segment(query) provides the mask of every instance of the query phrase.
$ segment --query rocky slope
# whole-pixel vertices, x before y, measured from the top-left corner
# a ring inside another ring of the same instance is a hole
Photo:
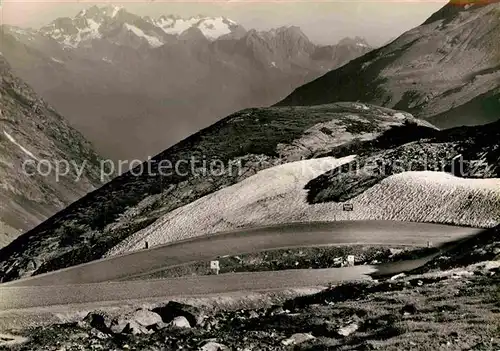
[[[248,178],[261,170],[283,163],[313,158],[356,139],[370,141],[392,127],[410,123],[426,130],[435,130],[431,125],[414,119],[411,115],[388,109],[360,104],[341,103],[330,105],[301,108],[268,108],[244,110],[230,116],[168,149],[142,167],[116,178],[98,190],[78,201],[0,251],[0,275],[5,281],[85,262],[102,257],[110,249],[136,232],[146,227],[164,215],[204,196]],[[166,172],[158,169],[165,166],[165,161],[178,166],[177,172]]]
[[[342,101],[360,101],[403,110],[430,121],[438,127],[448,127],[489,123],[499,119],[500,78],[500,47],[498,43],[500,32],[500,3],[496,1],[451,1],[422,25],[405,33],[389,44],[349,63],[298,89],[278,104],[279,106],[292,105],[312,105]]]
[[[114,159],[146,159],[224,116],[244,108],[270,105],[283,98],[295,88],[371,50],[362,38],[341,41],[338,45],[318,46],[312,43],[298,27],[284,27],[266,31],[246,30],[229,19],[203,17],[187,19],[162,16],[156,19],[137,16],[122,9],[106,7],[92,7],[71,18],[60,18],[38,31],[4,26],[0,49],[12,63],[16,72],[29,83],[95,145],[101,153]],[[109,130],[114,130],[114,137],[109,138]]]
[[[10,242],[21,232],[27,231],[48,217],[102,184],[100,180],[100,158],[93,150],[90,144],[77,132],[50,106],[37,96],[29,86],[12,74],[11,69],[4,57],[0,54],[0,247]],[[70,161],[70,167],[57,163],[64,160]],[[59,174],[56,168],[59,164]]]

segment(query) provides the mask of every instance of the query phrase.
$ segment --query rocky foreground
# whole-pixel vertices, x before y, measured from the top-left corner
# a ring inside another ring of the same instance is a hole
[[[362,283],[353,282],[327,289],[316,294],[289,299],[280,304],[257,309],[221,310],[210,312],[205,309],[172,301],[147,309],[140,309],[122,314],[112,314],[102,311],[91,312],[80,322],[26,330],[20,334],[27,339],[10,347],[14,350],[201,350],[205,351],[228,350],[430,350],[499,350],[500,343],[500,228],[496,228],[462,244],[414,272]],[[8,343],[8,337],[4,336],[0,342]]]

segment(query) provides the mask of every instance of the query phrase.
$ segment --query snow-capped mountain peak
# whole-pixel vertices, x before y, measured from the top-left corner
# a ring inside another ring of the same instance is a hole
[[[77,14],[76,18],[84,17],[87,18],[115,18],[118,14],[124,7],[111,5],[105,6],[99,6],[95,5],[89,8],[84,9]]]
[[[151,19],[150,22],[161,29],[166,33],[172,35],[178,35],[193,27],[200,29],[204,36],[210,39],[214,40],[224,35],[230,34],[240,26],[234,21],[224,17],[212,17],[196,16],[188,18],[183,18],[176,16],[162,16],[157,19]]]
[[[66,47],[70,47],[75,48],[79,46],[82,41],[94,39],[101,37],[100,26],[101,28],[101,23],[92,18],[79,17],[74,19],[68,18],[61,18],[57,19],[47,26],[40,29],[41,34],[46,35],[51,37]]]
[[[40,29],[41,33],[53,38],[65,47],[74,48],[78,47],[83,42],[102,37],[103,27],[105,23],[112,22],[122,10],[122,7],[116,6],[94,6],[81,10],[74,18],[65,17],[56,19],[48,25]]]
[[[103,37],[111,38],[107,34],[111,32],[116,33],[116,28],[121,27],[147,42],[152,47],[158,47],[164,44],[166,35],[179,36],[190,28],[198,28],[208,40],[215,40],[223,36],[235,33],[239,34],[246,32],[243,28],[234,21],[224,17],[209,17],[200,15],[187,18],[171,15],[163,15],[157,18],[142,17],[129,13],[123,7],[110,5],[106,6],[94,6],[81,10],[74,18],[65,17],[57,19],[40,30],[41,34],[51,37],[67,48],[77,48],[84,42]],[[119,41],[111,40],[117,43]]]

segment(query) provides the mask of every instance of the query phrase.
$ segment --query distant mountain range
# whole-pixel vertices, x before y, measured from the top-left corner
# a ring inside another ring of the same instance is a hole
[[[314,81],[299,88],[278,104],[279,106],[296,105],[312,105],[342,101],[361,101],[403,110],[430,121],[440,128],[480,124],[496,121],[500,118],[500,29],[500,3],[496,0],[473,3],[466,1],[452,1],[430,17],[424,24],[405,33],[389,44],[352,61],[339,69],[329,72]]]
[[[29,83],[95,145],[103,155],[117,159],[145,158],[158,152],[224,116],[243,108],[270,105],[283,98],[295,88],[371,50],[363,38],[344,39],[336,45],[320,46],[313,44],[298,27],[284,27],[267,31],[247,30],[233,21],[223,17],[194,17],[187,19],[171,16],[141,17],[128,12],[123,8],[94,6],[78,13],[74,18],[59,18],[38,30],[3,26],[3,36],[0,49],[12,65],[15,72]]]
[[[159,18],[141,17],[128,12],[124,8],[116,6],[94,6],[80,12],[73,18],[65,17],[56,19],[48,25],[41,28],[38,32],[54,39],[66,48],[75,48],[87,45],[92,45],[91,41],[97,39],[105,39],[118,44],[127,45],[132,43],[126,40],[132,38],[129,34],[133,34],[136,45],[146,44],[152,47],[158,47],[167,43],[174,37],[179,37],[189,30],[198,29],[207,39],[214,40],[224,37],[240,37],[244,35],[246,30],[235,22],[224,17],[206,17],[200,16],[184,19],[177,16],[160,16]]]

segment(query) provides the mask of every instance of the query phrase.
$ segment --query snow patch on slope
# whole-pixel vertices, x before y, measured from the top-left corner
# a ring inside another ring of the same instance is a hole
[[[265,209],[272,218],[277,211],[287,218],[293,218],[293,207],[307,207],[305,186],[308,182],[321,174],[342,164],[350,162],[354,159],[354,155],[340,159],[329,157],[295,162],[266,169],[234,185],[216,192],[175,210],[164,216],[148,228],[138,232],[110,251],[114,254],[143,248],[143,240],[147,240],[153,245],[157,245],[186,238],[220,231],[236,227],[238,223],[250,223],[261,220],[261,211],[253,212],[252,208],[256,205]],[[268,208],[268,204],[273,204],[272,208]]]
[[[28,156],[38,161],[40,160],[31,152],[19,143],[8,133],[4,130],[3,132],[7,139],[17,146]]]
[[[102,36],[99,30],[101,25],[92,19],[86,19],[86,27],[82,28],[77,28],[78,33],[74,35],[64,34],[58,28],[51,31],[46,34],[50,35],[54,39],[59,42],[66,47],[75,48],[79,46],[82,41],[101,38]]]
[[[88,27],[82,30],[81,33],[82,33],[86,34],[87,38],[96,38],[100,37],[99,28],[100,28],[100,24],[95,21],[91,19],[87,19],[87,21]]]
[[[139,37],[143,38],[153,47],[159,47],[163,45],[163,43],[156,37],[149,35],[147,35],[144,31],[137,27],[126,23],[125,26],[126,29],[132,32]]]
[[[218,17],[216,18],[203,20],[201,24],[200,22],[199,28],[205,36],[210,39],[216,39],[224,35],[230,34],[231,30],[228,25],[222,17]]]
[[[195,17],[189,19],[185,19],[168,17],[168,18],[163,17],[153,23],[162,29],[165,33],[174,35],[178,35],[200,22],[201,18]]]
[[[114,18],[122,8],[123,7],[118,6],[114,6],[112,10],[111,18]]]
[[[192,203],[171,212],[161,218],[151,226],[137,233],[111,250],[107,255],[114,255],[144,248],[145,239],[152,245],[158,245],[186,238],[244,227],[296,222],[313,221],[363,220],[391,220],[444,223],[480,227],[494,227],[500,220],[500,179],[463,179],[441,172],[410,172],[398,174],[390,177],[350,201],[354,208],[353,212],[344,212],[342,203],[307,204],[304,186],[314,175],[353,159],[353,155],[342,159],[325,158],[296,162],[274,167],[260,172],[239,183],[204,197]]]
[[[53,57],[51,57],[51,60],[57,63],[64,64],[64,61],[57,59]]]

